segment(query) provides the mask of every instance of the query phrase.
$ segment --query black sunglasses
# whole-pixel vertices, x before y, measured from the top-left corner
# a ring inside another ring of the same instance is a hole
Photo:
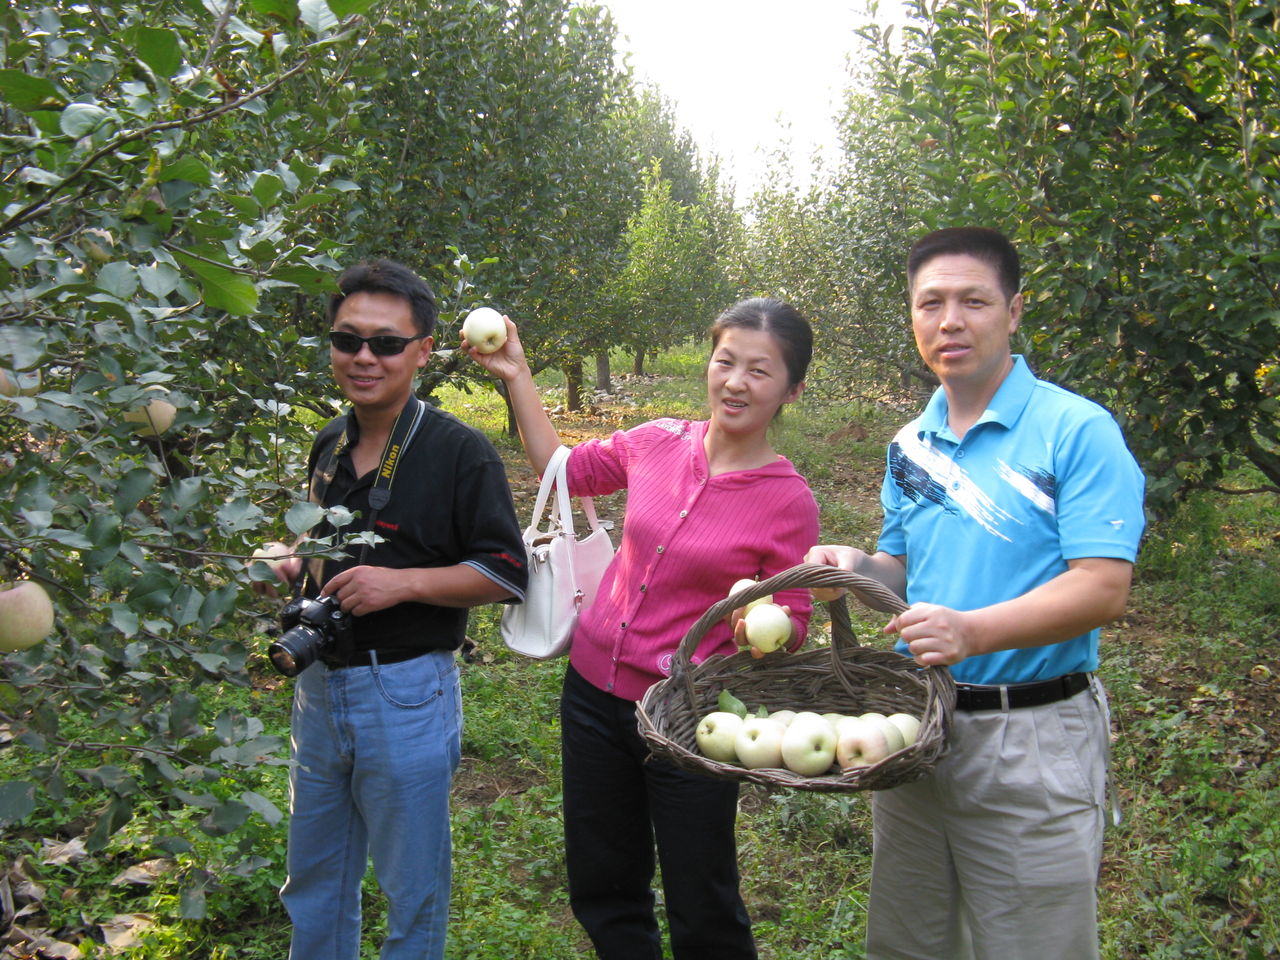
[[[419,335],[412,337],[403,337],[392,335],[377,335],[369,337],[362,337],[353,333],[342,331],[329,331],[329,340],[332,346],[343,353],[354,354],[359,353],[363,345],[368,344],[370,351],[377,356],[394,356],[402,353],[410,342],[422,339],[427,335]]]

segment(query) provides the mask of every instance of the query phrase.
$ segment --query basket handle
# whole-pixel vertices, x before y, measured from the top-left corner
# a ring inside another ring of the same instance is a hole
[[[675,651],[670,675],[673,681],[684,683],[690,703],[696,700],[690,661],[703,637],[712,626],[746,603],[785,589],[797,587],[843,587],[871,609],[896,615],[907,608],[905,601],[879,580],[822,564],[802,563],[735,593],[714,604],[688,630]],[[832,658],[835,670],[843,685],[850,689],[851,681],[836,650],[840,644],[858,646],[844,597],[828,603],[832,621]]]

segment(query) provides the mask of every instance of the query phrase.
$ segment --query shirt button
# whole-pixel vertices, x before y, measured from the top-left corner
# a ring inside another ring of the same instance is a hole
[[[684,518],[688,516],[688,511],[686,510],[681,510],[679,514],[679,518]]]
[[[628,625],[627,622],[623,621],[622,623],[621,621],[621,627],[622,629],[626,629]]]
[[[956,452],[956,459],[963,459],[965,455],[965,450],[961,449]]]
[[[663,554],[665,551],[665,546],[659,545],[656,549],[657,554]]]
[[[611,682],[607,684],[607,690],[612,691],[614,688],[613,682],[612,684]]]
[[[639,588],[640,592],[644,593],[647,589],[647,585],[645,584],[641,584]]]

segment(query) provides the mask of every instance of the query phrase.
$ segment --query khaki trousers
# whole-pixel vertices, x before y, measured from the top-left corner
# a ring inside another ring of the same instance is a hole
[[[867,940],[868,960],[1092,960],[1098,957],[1096,882],[1102,856],[1109,731],[1105,694],[1095,677],[1093,687],[1057,704],[1008,710],[956,712],[949,750],[929,777],[873,796],[874,848]]]

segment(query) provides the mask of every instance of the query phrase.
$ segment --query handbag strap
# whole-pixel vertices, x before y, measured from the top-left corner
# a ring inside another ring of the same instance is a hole
[[[567,462],[570,452],[570,447],[561,445],[552,454],[543,473],[534,510],[530,529],[539,529],[550,500],[549,520],[552,525],[557,522],[572,537],[575,533],[567,480]],[[589,531],[594,531],[600,527],[592,498],[584,496],[579,498],[583,512],[587,519]],[[550,494],[554,488],[556,496],[553,501]]]

